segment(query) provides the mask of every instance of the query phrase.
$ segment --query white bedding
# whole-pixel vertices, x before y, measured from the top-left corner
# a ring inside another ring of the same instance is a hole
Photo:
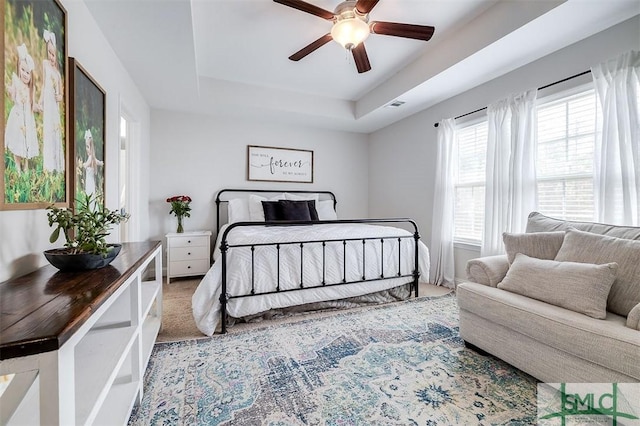
[[[413,235],[407,231],[393,227],[359,224],[325,224],[321,225],[283,227],[267,226],[237,227],[228,234],[228,244],[254,244],[299,241]],[[227,313],[236,318],[255,314],[278,308],[363,295],[391,288],[409,282],[412,278],[406,277],[365,282],[233,299],[227,302]],[[214,254],[214,264],[200,283],[192,298],[193,316],[198,327],[204,334],[212,336],[220,319],[221,265],[218,240]],[[230,248],[227,253],[227,293],[231,295],[250,294],[252,280],[250,248]],[[386,278],[398,273],[398,240],[384,240],[384,263],[380,259],[381,245],[380,240],[367,240],[366,245],[365,277],[369,279],[380,276],[383,269]],[[256,293],[276,290],[277,262],[277,249],[273,246],[257,246],[253,254],[255,259],[254,288]],[[301,263],[299,244],[288,245],[282,244],[280,250],[280,289],[299,288]],[[322,243],[305,243],[303,253],[304,270],[303,285],[319,285],[322,281]],[[329,284],[343,282],[343,242],[326,243],[325,254],[325,282]],[[362,240],[347,242],[346,259],[346,281],[362,280],[363,275],[362,253],[363,247]],[[414,268],[414,238],[403,238],[400,243],[402,275],[411,274]],[[422,278],[429,276],[429,254],[426,246],[419,241],[419,270]],[[219,231],[219,240],[225,228]]]

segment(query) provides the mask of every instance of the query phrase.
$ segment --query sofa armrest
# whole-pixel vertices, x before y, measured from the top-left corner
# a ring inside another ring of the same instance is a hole
[[[640,331],[640,303],[634,307],[632,308],[627,317],[626,326],[632,329]]]
[[[474,282],[488,286],[495,287],[502,281],[506,274],[510,265],[508,261],[507,255],[498,255],[494,256],[489,256],[473,259],[467,262],[466,269],[467,279]]]

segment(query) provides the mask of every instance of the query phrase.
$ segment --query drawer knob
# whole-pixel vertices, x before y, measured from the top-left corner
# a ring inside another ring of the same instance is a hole
[[[190,265],[186,268],[190,269],[192,267]]]
[[[191,252],[188,252],[188,255],[191,255]]]
[[[188,240],[189,245],[191,242],[191,240]]]

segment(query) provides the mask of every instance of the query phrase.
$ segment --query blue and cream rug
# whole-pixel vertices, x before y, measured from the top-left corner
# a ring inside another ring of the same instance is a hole
[[[145,377],[143,402],[135,408],[130,420],[132,425],[349,425],[412,425],[531,424],[536,422],[536,380],[493,357],[485,357],[465,348],[458,334],[458,310],[454,295],[436,298],[425,298],[353,311],[345,311],[329,317],[273,326],[206,339],[156,345]]]

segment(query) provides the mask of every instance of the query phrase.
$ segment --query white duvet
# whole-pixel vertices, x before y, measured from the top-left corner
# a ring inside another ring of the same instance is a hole
[[[247,244],[280,243],[280,290],[321,284],[323,279],[323,248],[321,243],[305,243],[301,253],[300,244],[284,244],[285,242],[319,240],[339,240],[353,238],[411,236],[398,242],[397,238],[384,240],[383,245],[379,239],[367,240],[364,246],[361,240],[346,242],[346,272],[344,246],[342,241],[325,243],[325,257],[324,280],[326,284],[341,283],[346,276],[346,281],[379,278],[383,272],[385,277],[396,276],[399,268],[402,275],[412,274],[414,267],[414,238],[410,232],[393,227],[359,224],[325,224],[323,225],[282,227],[257,226],[233,228],[227,236],[228,245]],[[237,318],[267,311],[272,309],[357,296],[388,289],[411,281],[411,277],[405,277],[334,286],[233,299],[227,302],[227,313]],[[254,266],[253,273],[251,266],[252,252],[250,248],[230,248],[227,253],[227,295],[251,294],[252,286],[255,293],[275,291],[278,284],[278,254],[275,246],[256,246],[253,252]],[[193,315],[198,328],[205,334],[211,336],[215,331],[220,319],[221,270],[222,266],[218,240],[214,254],[214,263],[197,288],[192,298]],[[429,273],[429,254],[426,246],[419,241],[419,271],[423,280]],[[365,265],[362,261],[363,246],[366,251]],[[219,232],[219,240],[225,228]],[[304,266],[301,276],[301,262]],[[383,249],[384,259],[380,258]]]

